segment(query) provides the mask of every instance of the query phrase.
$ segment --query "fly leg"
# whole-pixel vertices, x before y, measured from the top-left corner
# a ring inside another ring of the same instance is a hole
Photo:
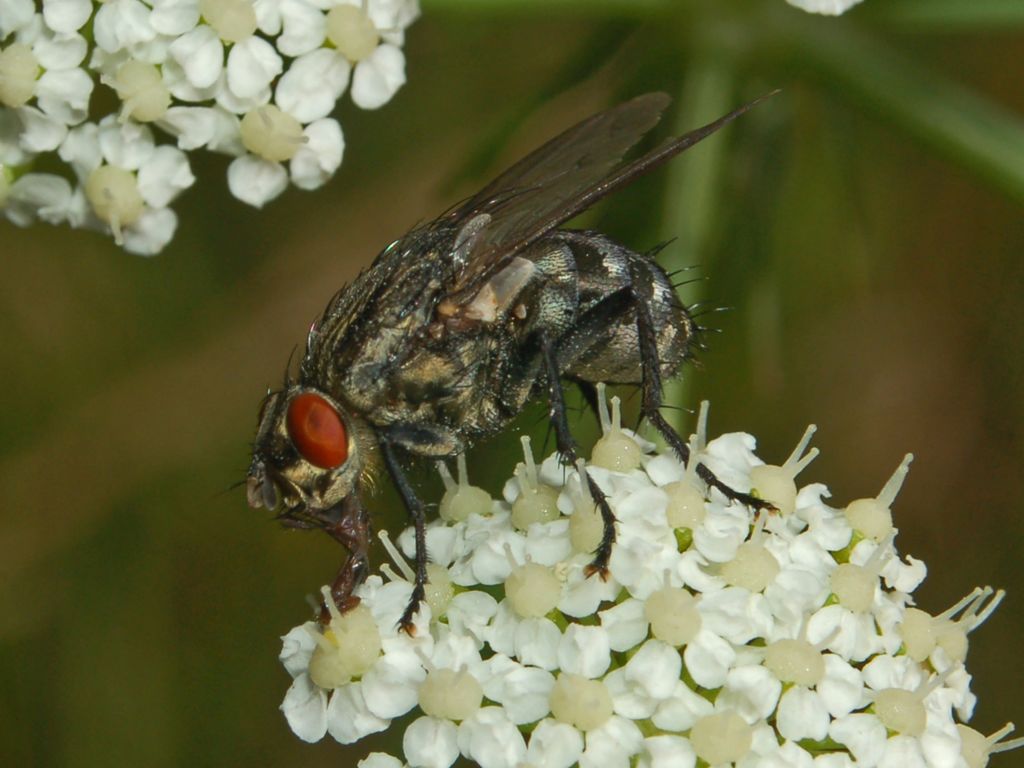
[[[364,581],[368,573],[369,559],[370,520],[367,511],[354,493],[339,504],[341,515],[337,520],[323,525],[325,532],[349,550],[349,557],[341,567],[331,586],[331,596],[339,611],[343,613],[355,607],[359,602],[359,598],[352,595],[353,590]],[[321,607],[319,619],[322,624],[327,624],[331,618],[326,604]]]
[[[399,621],[399,629],[411,636],[415,631],[413,619],[425,595],[427,556],[425,521],[425,512],[424,507],[405,475],[396,457],[393,445],[385,435],[380,442],[386,466],[404,502],[415,528],[415,577],[413,591],[408,604]]]
[[[305,510],[301,517],[294,515],[293,511],[287,510],[278,517],[285,527],[304,529],[320,528],[345,547],[349,554],[331,585],[331,597],[339,611],[343,613],[355,607],[360,600],[351,594],[365,579],[368,572],[368,556],[370,533],[370,519],[357,494],[353,493],[334,506],[323,510]],[[325,626],[330,620],[330,613],[326,605],[322,603],[318,619]]]
[[[334,506],[321,510],[308,509],[299,514],[294,510],[285,509],[277,518],[285,527],[301,529],[321,529],[342,545],[349,554],[331,585],[331,598],[340,612],[344,613],[358,605],[360,599],[351,594],[366,578],[369,565],[368,555],[371,525],[369,515],[357,496],[354,492]],[[320,624],[327,625],[331,617],[327,605],[322,602],[318,617]]]
[[[555,430],[557,450],[568,463],[577,464],[578,456],[568,423],[566,407],[561,384],[561,375],[555,350],[547,338],[542,337],[541,344],[547,378],[551,420]],[[602,490],[588,473],[584,472],[591,497],[600,511],[604,527],[602,538],[593,561],[587,568],[587,575],[599,574],[603,580],[608,577],[608,564],[616,535],[615,528],[615,517]]]
[[[660,361],[657,346],[657,337],[649,308],[642,297],[634,295],[637,321],[637,328],[642,368],[642,414],[662,436],[683,463],[688,463],[690,455],[689,447],[659,411],[662,405],[662,386]],[[748,494],[736,491],[724,483],[705,464],[697,464],[696,474],[710,487],[716,488],[729,499],[756,509],[776,509],[771,503]]]

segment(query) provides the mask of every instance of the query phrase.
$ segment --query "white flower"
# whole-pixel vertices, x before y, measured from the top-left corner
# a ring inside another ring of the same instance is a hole
[[[419,15],[418,3],[405,0],[342,0],[326,14],[326,35],[342,56],[354,64],[352,98],[357,105],[365,109],[376,109],[386,103],[405,82],[405,59],[400,47],[404,38],[404,30]]]
[[[433,650],[433,640],[421,623],[418,637],[413,638],[398,630],[398,621],[411,593],[411,586],[401,581],[384,585],[378,577],[372,577],[358,590],[365,606],[342,617],[334,610],[329,635],[310,621],[284,636],[281,660],[294,679],[281,707],[290,725],[305,740],[318,740],[328,733],[342,743],[351,743],[387,727],[391,718],[405,713],[416,704],[416,686],[427,676],[422,661]],[[422,611],[418,622],[429,621],[429,611]]]
[[[87,123],[72,130],[61,144],[60,156],[74,171],[92,209],[91,215],[75,224],[110,230],[129,252],[149,256],[160,251],[172,237],[177,224],[177,217],[167,206],[195,181],[185,154],[179,149],[165,145],[156,146],[151,132],[147,127],[133,123],[119,124],[112,115],[97,124]]]
[[[228,172],[229,187],[236,197],[258,208],[287,189],[288,173],[280,163],[291,160],[291,179],[299,188],[312,189],[320,186],[330,177],[340,164],[344,148],[344,142],[339,123],[331,119],[318,120],[304,129],[294,117],[271,104],[248,112],[240,123],[241,142],[249,152],[237,158],[230,164]]]
[[[0,54],[0,105],[22,110],[32,101],[49,118],[65,125],[75,125],[85,119],[93,86],[92,78],[79,66],[87,54],[87,43],[68,22],[66,32],[56,32],[45,25],[42,15],[37,14],[18,32],[16,40]]]
[[[982,749],[954,718],[969,718],[974,702],[963,666],[967,635],[992,612],[992,589],[978,590],[935,618],[909,607],[924,566],[898,557],[890,530],[879,540],[852,529],[844,511],[826,506],[824,485],[792,490],[782,482],[790,510],[758,515],[714,492],[686,517],[670,506],[692,495],[672,483],[697,481],[669,455],[625,461],[622,471],[590,466],[618,518],[614,579],[582,576],[588,558],[572,545],[573,516],[589,513],[577,469],[565,469],[552,457],[537,465],[525,440],[524,458],[497,503],[485,494],[474,510],[430,523],[426,536],[435,576],[458,585],[457,594],[441,607],[420,609],[413,639],[394,631],[410,590],[413,530],[398,537],[404,554],[385,541],[403,577],[386,584],[374,575],[357,592],[382,640],[382,653],[359,675],[314,685],[313,623],[285,635],[281,660],[294,681],[282,709],[300,739],[332,737],[348,744],[409,711],[418,715],[404,732],[403,751],[410,765],[448,767],[461,758],[492,768],[657,767],[733,764],[740,768],[860,768],[908,766],[962,768],[966,756]],[[708,443],[701,434],[690,442],[696,454],[741,488],[795,468],[790,463],[768,468],[753,454],[753,438],[733,434]],[[462,471],[458,487],[448,475],[449,491],[469,486]],[[575,595],[584,584],[596,585],[584,600]],[[693,527],[673,528],[670,520],[691,520]],[[704,531],[706,552],[699,552],[698,531]],[[653,449],[637,440],[628,451]]]

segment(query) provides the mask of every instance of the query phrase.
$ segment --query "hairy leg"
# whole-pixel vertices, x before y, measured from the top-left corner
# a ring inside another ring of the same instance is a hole
[[[547,378],[551,420],[555,430],[557,449],[567,463],[576,464],[579,457],[568,424],[565,401],[561,383],[561,373],[554,347],[546,338],[542,338],[541,344]],[[615,518],[603,492],[591,476],[587,473],[586,478],[590,494],[601,513],[604,526],[602,539],[595,553],[594,561],[588,567],[588,576],[596,572],[603,578],[607,577],[609,559],[616,535],[615,530]]]
[[[371,526],[369,516],[357,494],[353,493],[334,506],[323,510],[305,510],[299,515],[293,510],[285,510],[278,518],[285,527],[303,529],[321,529],[344,547],[350,553],[340,568],[331,586],[331,597],[339,611],[343,613],[355,607],[360,601],[351,594],[367,577],[369,562],[368,557]],[[331,618],[326,604],[322,604],[319,614],[320,624],[327,624]]]
[[[662,398],[662,387],[660,361],[657,346],[657,338],[649,307],[638,295],[635,299],[637,326],[643,373],[641,413],[649,421],[683,462],[688,462],[690,457],[689,446],[661,414]],[[729,499],[757,509],[775,509],[772,504],[749,494],[736,491],[724,483],[705,465],[697,464],[697,474],[708,486],[716,488]]]
[[[399,463],[392,442],[383,434],[380,443],[385,464],[404,502],[415,528],[415,577],[413,591],[408,605],[399,621],[399,628],[411,636],[414,631],[413,619],[425,596],[427,556],[424,506],[416,494]]]

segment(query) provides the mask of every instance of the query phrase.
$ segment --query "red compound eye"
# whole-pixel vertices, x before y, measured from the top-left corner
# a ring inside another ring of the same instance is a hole
[[[341,466],[346,460],[348,455],[348,442],[345,426],[337,410],[325,399],[319,395],[311,392],[306,392],[295,397],[288,406],[286,426],[288,434],[302,456],[310,463],[320,468],[331,469]]]

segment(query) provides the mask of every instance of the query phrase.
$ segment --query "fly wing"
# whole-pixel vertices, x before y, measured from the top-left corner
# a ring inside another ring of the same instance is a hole
[[[759,99],[685,135],[668,140],[659,147],[625,164],[622,157],[656,125],[671,99],[664,93],[649,93],[605,110],[575,125],[525,157],[439,221],[458,230],[453,255],[460,269],[448,297],[449,307],[473,301],[478,289],[508,265],[518,252],[611,193],[713,133],[755,105]]]
[[[656,125],[671,99],[665,93],[650,93],[635,98],[592,116],[565,131],[538,148],[494,179],[479,192],[443,218],[460,228],[478,229],[469,248],[461,249],[461,271],[451,292],[459,293],[486,280],[489,275],[501,269],[501,264],[542,234],[566,220],[566,216],[556,213],[569,202],[607,177],[630,149]]]

